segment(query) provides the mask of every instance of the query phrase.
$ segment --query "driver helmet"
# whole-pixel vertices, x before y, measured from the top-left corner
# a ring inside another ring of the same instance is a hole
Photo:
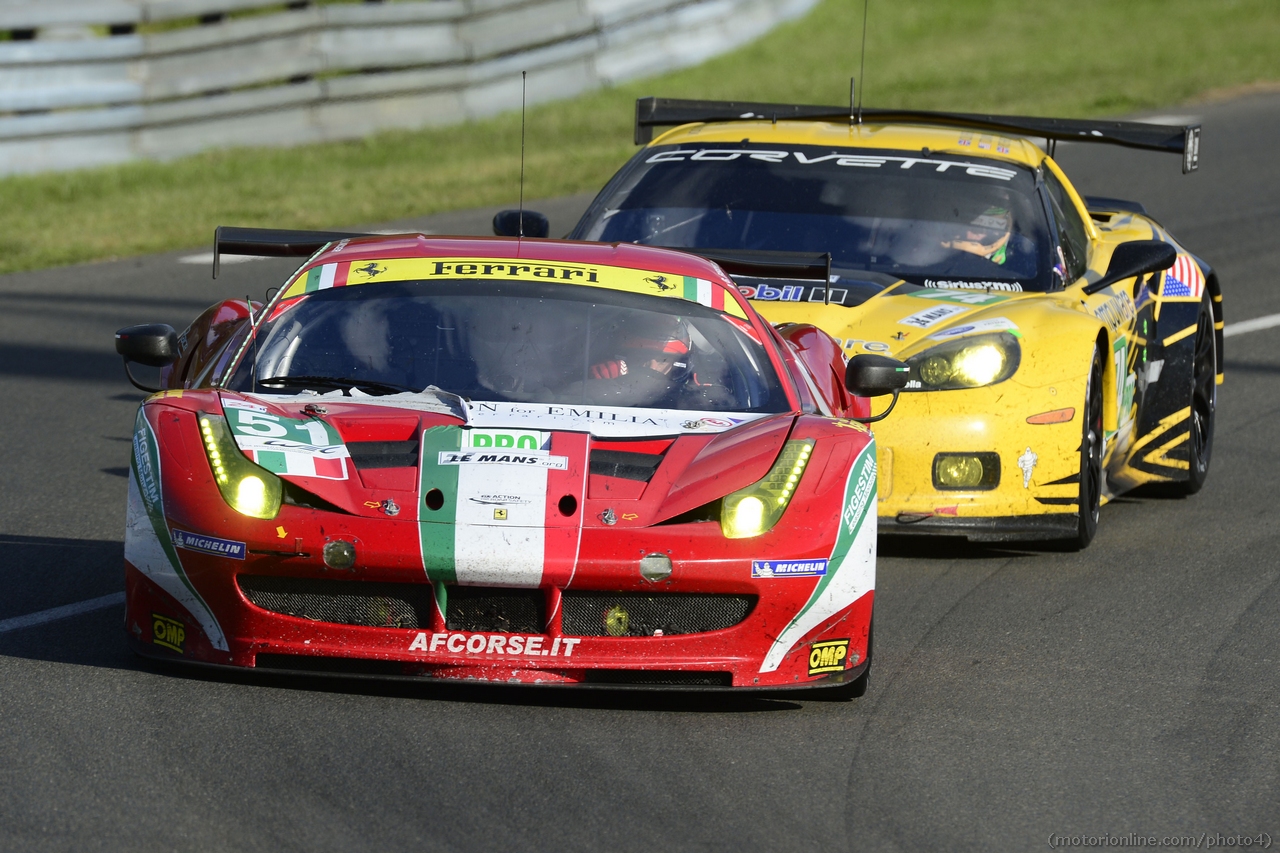
[[[627,336],[621,343],[628,354],[628,360],[665,375],[674,380],[684,379],[689,373],[689,357],[692,346],[688,326],[684,319],[679,317],[659,323],[653,328]]]
[[[965,226],[959,230],[957,238],[943,244],[944,246],[978,255],[997,264],[1005,264],[1013,221],[1010,209],[992,205],[975,217]]]

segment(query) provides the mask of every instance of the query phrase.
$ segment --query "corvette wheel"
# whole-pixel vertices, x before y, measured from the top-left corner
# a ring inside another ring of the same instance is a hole
[[[1081,550],[1088,546],[1096,533],[1099,519],[1103,472],[1104,435],[1103,430],[1103,401],[1102,384],[1103,364],[1101,352],[1095,351],[1086,389],[1080,458],[1079,509],[1077,535],[1070,543],[1075,550]]]
[[[1189,478],[1180,484],[1182,493],[1189,495],[1199,491],[1206,480],[1212,449],[1216,404],[1216,351],[1213,315],[1207,292],[1200,308],[1195,339],[1190,392],[1190,406],[1188,448]]]

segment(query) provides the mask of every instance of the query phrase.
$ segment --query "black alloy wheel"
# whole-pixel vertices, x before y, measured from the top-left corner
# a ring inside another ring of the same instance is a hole
[[[1216,385],[1217,359],[1214,324],[1209,294],[1206,292],[1199,311],[1193,354],[1189,409],[1188,462],[1189,466],[1188,477],[1182,484],[1182,494],[1194,494],[1201,489],[1206,479],[1212,451],[1216,404]]]
[[[1104,435],[1103,428],[1103,361],[1101,352],[1096,348],[1086,388],[1080,457],[1080,474],[1077,536],[1069,542],[1075,550],[1082,550],[1089,545],[1096,533],[1099,519],[1103,476]]]

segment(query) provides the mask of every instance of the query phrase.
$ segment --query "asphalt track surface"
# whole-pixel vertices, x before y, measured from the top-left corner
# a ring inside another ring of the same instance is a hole
[[[133,322],[166,321],[180,327],[213,300],[262,292],[282,279],[290,264],[263,260],[228,266],[214,283],[206,266],[178,263],[188,252],[0,277],[0,743],[0,850],[929,850],[1044,850],[1052,834],[1193,836],[1203,849],[1219,835],[1280,833],[1280,536],[1276,446],[1280,445],[1280,327],[1229,337],[1211,472],[1205,490],[1191,499],[1128,496],[1104,508],[1097,541],[1081,554],[929,543],[880,545],[874,674],[867,697],[853,702],[557,693],[191,675],[147,666],[126,650],[122,628],[122,538],[130,428],[140,396],[124,380],[110,334]],[[1279,313],[1280,96],[1268,95],[1178,111],[1204,118],[1201,171],[1183,178],[1174,157],[1089,146],[1059,149],[1059,158],[1084,192],[1142,199],[1156,216],[1221,272],[1228,324]],[[404,224],[440,231],[485,232],[488,210]],[[566,231],[585,197],[554,202],[553,233]]]

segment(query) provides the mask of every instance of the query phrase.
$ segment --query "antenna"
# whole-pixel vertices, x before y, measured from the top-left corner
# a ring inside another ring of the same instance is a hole
[[[858,91],[857,101],[855,111],[856,123],[860,125],[862,122],[861,112],[862,104],[862,94],[865,90],[865,51],[867,27],[867,19],[869,0],[864,0],[864,18],[862,32],[862,43],[860,57],[860,67],[858,77],[863,80],[863,89]],[[851,80],[851,100],[855,89],[854,80]]]
[[[251,333],[253,344],[253,361],[251,367],[251,392],[256,394],[256,383],[258,352],[257,329],[257,318],[255,318],[251,297],[246,294],[246,305],[248,310]]]
[[[525,163],[525,144],[527,71],[522,70],[522,95],[521,128],[520,170],[519,189],[519,208],[518,231],[518,240],[523,238],[523,194]]]

